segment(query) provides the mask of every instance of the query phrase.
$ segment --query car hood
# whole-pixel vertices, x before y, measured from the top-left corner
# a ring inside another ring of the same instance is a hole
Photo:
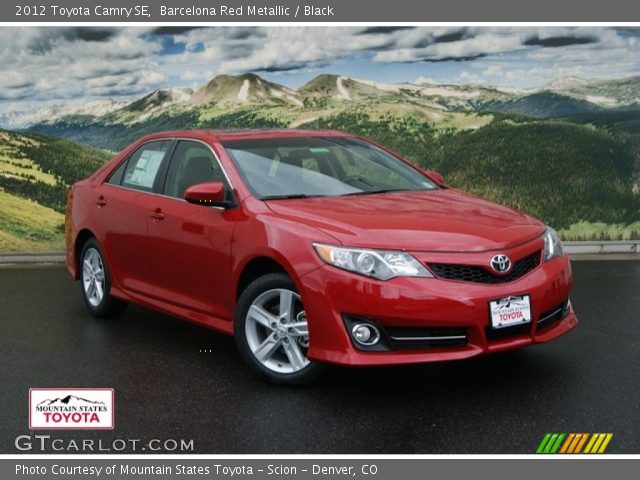
[[[280,216],[318,229],[332,236],[343,245],[360,247],[414,251],[473,252],[509,248],[531,240],[544,232],[544,226],[541,222],[526,215],[453,189],[400,192],[354,196],[270,200],[266,202],[269,208]]]

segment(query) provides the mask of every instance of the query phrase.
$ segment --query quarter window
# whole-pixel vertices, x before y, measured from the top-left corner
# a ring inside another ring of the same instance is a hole
[[[114,185],[121,185],[124,174],[127,164],[127,160],[122,161],[118,167],[112,172],[107,181],[107,183]]]

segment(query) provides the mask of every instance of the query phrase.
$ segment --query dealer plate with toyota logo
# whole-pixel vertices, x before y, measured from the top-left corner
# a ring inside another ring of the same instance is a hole
[[[516,325],[530,323],[532,319],[531,312],[530,299],[530,295],[514,295],[495,300],[489,301],[489,308],[492,327],[498,329]]]

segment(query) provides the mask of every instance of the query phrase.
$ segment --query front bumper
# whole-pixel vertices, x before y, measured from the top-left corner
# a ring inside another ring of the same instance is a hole
[[[553,340],[577,325],[578,321],[568,298],[572,283],[570,260],[566,255],[541,264],[533,270],[515,281],[496,285],[428,278],[399,277],[386,281],[379,281],[327,266],[317,269],[301,278],[302,294],[309,323],[310,345],[308,355],[313,360],[344,365],[391,365],[462,359],[482,354],[502,351]],[[466,338],[463,344],[413,347],[380,351],[363,351],[355,346],[345,326],[345,316],[368,319],[385,329],[443,328],[464,331]],[[491,329],[488,302],[504,296],[530,294],[532,315],[532,322],[517,328],[495,331]],[[485,262],[485,258],[493,254],[485,253],[455,255],[456,261],[462,256],[471,262]],[[429,256],[437,261],[446,256],[438,254]],[[550,317],[560,307],[565,307],[561,313]],[[414,255],[421,261],[429,261],[419,255]]]

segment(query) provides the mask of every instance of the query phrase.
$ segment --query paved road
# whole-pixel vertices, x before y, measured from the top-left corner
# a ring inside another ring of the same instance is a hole
[[[98,321],[87,314],[78,289],[62,267],[0,267],[0,453],[14,453],[14,436],[28,433],[27,392],[31,386],[93,386],[116,388],[116,430],[109,432],[49,432],[53,437],[102,439],[107,446],[115,438],[153,439],[192,439],[197,453],[532,453],[545,432],[614,432],[609,453],[640,453],[640,261],[574,262],[576,284],[572,298],[582,324],[554,343],[505,354],[459,362],[404,367],[359,369],[333,369],[316,385],[306,388],[273,387],[256,380],[241,363],[231,338],[134,306],[118,321]]]

